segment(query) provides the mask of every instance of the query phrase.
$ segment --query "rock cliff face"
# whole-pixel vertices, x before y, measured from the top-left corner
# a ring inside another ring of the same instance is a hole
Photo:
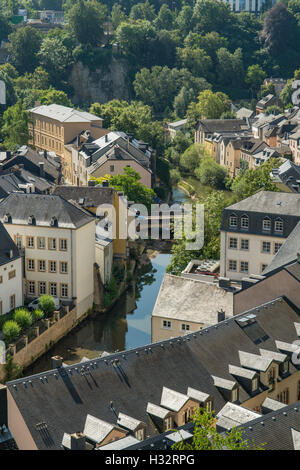
[[[124,60],[116,59],[113,57],[109,65],[104,65],[100,67],[95,71],[91,71],[88,67],[79,62],[74,65],[72,71],[70,78],[70,83],[74,90],[74,96],[72,97],[72,101],[75,105],[90,104],[95,102],[104,103],[112,99],[129,100],[131,96],[130,91],[130,86],[128,78],[128,63]]]

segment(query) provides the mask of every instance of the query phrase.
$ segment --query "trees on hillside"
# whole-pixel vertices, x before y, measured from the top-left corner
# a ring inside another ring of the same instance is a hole
[[[99,44],[103,34],[103,24],[107,15],[107,10],[105,6],[94,0],[83,1],[85,0],[80,0],[73,5],[68,14],[69,27],[74,34],[78,42],[84,45],[94,45]]]
[[[39,63],[37,55],[39,51],[41,45],[42,39],[41,33],[35,29],[29,26],[17,29],[16,31],[9,35],[9,39],[8,50],[11,56],[12,63],[17,69],[20,73],[31,72],[39,65]]]

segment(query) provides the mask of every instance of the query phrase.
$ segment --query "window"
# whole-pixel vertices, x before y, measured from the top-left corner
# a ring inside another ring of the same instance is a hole
[[[183,331],[189,331],[190,329],[190,325],[188,324],[182,324],[181,329]]]
[[[163,320],[163,328],[167,329],[171,329],[171,321]]]
[[[279,243],[275,242],[274,245],[274,254],[276,254],[278,252],[282,245],[282,243]]]
[[[229,248],[232,249],[237,249],[237,238],[230,238],[229,241]]]
[[[243,217],[242,215],[241,222],[241,228],[244,229],[248,229],[249,227],[249,220],[248,216],[244,215]]]
[[[261,267],[261,272],[262,272],[266,269],[268,265],[266,264],[262,264]]]
[[[35,281],[28,281],[28,294],[31,295],[35,295]]]
[[[67,251],[67,240],[65,239],[60,239],[59,242],[59,249],[62,251]]]
[[[135,435],[136,439],[140,440],[141,441],[145,439],[145,429],[140,429],[136,431]]]
[[[49,261],[49,266],[48,268],[49,272],[54,273],[56,273],[56,261]]]
[[[249,240],[247,239],[241,239],[241,250],[249,250]]]
[[[253,379],[252,382],[252,391],[256,391],[258,387],[258,379],[257,377]]]
[[[39,295],[43,295],[46,294],[46,282],[42,281],[40,281],[39,284]]]
[[[48,249],[51,250],[56,250],[56,239],[54,238],[48,238]]]
[[[289,402],[289,389],[286,389],[284,390],[280,393],[277,395],[277,401],[280,401],[281,403],[288,404]]]
[[[27,270],[30,271],[34,271],[35,269],[35,263],[34,259],[28,259],[27,262]]]
[[[15,242],[18,249],[21,249],[22,245],[22,236],[20,235],[16,235],[15,238]]]
[[[229,260],[229,271],[237,271],[237,261],[233,260]]]
[[[290,361],[286,360],[282,363],[281,363],[279,367],[280,367],[280,372],[281,374],[285,374],[289,372],[289,362]]]
[[[29,248],[34,248],[34,237],[29,236],[27,237],[26,238],[26,247]]]
[[[229,227],[231,227],[232,228],[237,227],[237,216],[233,215],[231,215],[229,219]]]
[[[39,260],[38,263],[38,271],[41,272],[45,272],[46,270],[46,264],[45,260]]]
[[[114,172],[114,165],[110,165],[110,172]]]
[[[38,237],[37,240],[38,249],[45,249],[45,237]]]
[[[275,222],[275,232],[279,232],[282,233],[283,231],[283,221],[281,219],[277,219]]]
[[[267,232],[271,231],[271,220],[269,218],[265,218],[263,221],[262,226],[263,231],[269,231]]]
[[[16,277],[16,272],[17,271],[13,270],[9,272],[8,275],[8,279],[10,280]]]
[[[61,297],[68,297],[68,285],[66,284],[61,284]]]
[[[271,243],[269,242],[263,241],[262,244],[262,252],[265,253],[270,253],[271,251]]]
[[[173,418],[170,416],[166,418],[165,417],[164,424],[165,431],[167,431],[171,429],[172,429],[173,425]]]
[[[238,389],[239,388],[236,388],[232,390],[232,400],[230,401],[234,402],[237,401],[239,396]]]
[[[248,262],[246,261],[241,261],[240,264],[240,272],[244,273],[248,273],[249,265],[248,267]]]
[[[51,284],[50,282],[50,295],[54,296],[55,298],[57,295],[57,283],[52,282]]]
[[[10,296],[10,310],[14,309],[16,304],[15,299],[15,294],[14,294]]]
[[[65,274],[69,273],[68,272],[68,263],[66,262],[60,262],[60,273]]]

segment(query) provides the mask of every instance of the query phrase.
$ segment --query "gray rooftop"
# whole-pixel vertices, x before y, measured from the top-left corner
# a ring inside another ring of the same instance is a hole
[[[131,417],[125,414],[120,412],[118,416],[118,420],[117,421],[118,425],[119,425],[129,430],[134,431],[143,423],[141,421]]]
[[[103,446],[97,447],[96,450],[105,451],[118,451],[127,449],[130,446],[141,443],[140,442],[140,441],[134,437],[130,435],[112,442]]]
[[[51,227],[51,218],[56,217],[58,228],[77,229],[95,219],[59,196],[53,195],[26,194],[20,193],[12,193],[0,203],[0,220],[3,222],[6,215],[10,215],[12,224],[27,225],[30,217],[34,216],[37,226]]]
[[[43,105],[30,109],[30,112],[49,118],[62,122],[72,123],[81,122],[86,123],[96,121],[102,121],[102,119],[90,113],[81,111],[68,107],[60,105],[54,104],[49,105]]]
[[[200,323],[205,324],[214,324],[218,322],[218,311],[223,309],[227,316],[232,316],[233,308],[233,296],[232,292],[228,292],[211,282],[205,282],[169,274],[165,274],[160,289],[152,314],[153,317],[160,317]]]
[[[260,414],[248,409],[230,402],[227,402],[225,406],[221,409],[217,415],[218,420],[217,423],[217,427],[220,427],[229,430],[240,425],[248,422],[261,416]]]
[[[162,406],[173,411],[174,411],[178,412],[184,405],[189,399],[189,397],[188,396],[178,392],[170,389],[166,387],[163,387],[161,399],[161,406]]]
[[[300,194],[266,191],[259,191],[259,192],[237,203],[230,205],[225,209],[234,211],[235,210],[251,212],[277,214],[297,216],[300,217]]]
[[[97,443],[101,443],[110,433],[115,427],[113,424],[107,422],[88,414],[86,420],[84,427],[83,434],[89,439]]]

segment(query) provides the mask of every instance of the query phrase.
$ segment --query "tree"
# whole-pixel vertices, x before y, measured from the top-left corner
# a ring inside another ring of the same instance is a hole
[[[35,311],[34,309],[33,316],[35,321],[37,321],[43,318],[44,314],[42,310],[38,309],[36,309]]]
[[[3,334],[7,343],[11,343],[19,336],[21,329],[17,322],[12,320],[9,320],[5,322],[2,329]]]
[[[32,317],[31,313],[26,309],[24,308],[19,308],[15,310],[14,315],[14,321],[19,325],[22,330],[29,328],[31,325],[33,320]]]
[[[249,86],[251,90],[252,94],[257,93],[263,82],[266,76],[265,72],[262,69],[258,64],[256,64],[248,67],[246,76],[245,81]]]
[[[183,37],[184,36],[185,37],[191,29],[192,23],[193,10],[191,6],[187,5],[184,5],[179,13],[175,19],[177,27],[178,27]]]
[[[264,25],[260,35],[261,40],[271,56],[273,57],[277,57],[284,53],[288,56],[289,49],[297,49],[299,45],[299,29],[295,18],[281,2],[277,2],[266,14],[264,20]]]
[[[126,21],[126,14],[122,8],[121,5],[115,3],[112,8],[111,13],[111,19],[113,27],[116,30],[121,23],[125,21]]]
[[[229,5],[222,2],[217,2],[213,0],[197,0],[194,7],[193,14],[193,23],[195,31],[203,34],[214,31],[220,33],[224,31],[230,25],[231,21],[231,11]]]
[[[162,29],[171,30],[173,27],[174,17],[172,12],[169,8],[167,4],[164,3],[161,7],[158,14],[157,18],[155,21],[155,27],[158,29]]]
[[[129,167],[124,167],[124,174],[114,175],[115,176],[108,175],[104,179],[109,180],[109,186],[112,187],[118,191],[122,191],[127,197],[129,201],[133,201],[136,203],[143,204],[149,209],[154,200],[155,194],[153,190],[148,188],[144,185],[139,182],[141,178],[138,172]],[[102,182],[103,179],[96,179],[96,181]]]
[[[54,88],[48,88],[50,89],[44,91],[41,96],[40,99],[42,103],[43,104],[47,105],[54,104],[58,104],[63,106],[72,107],[74,107],[72,103],[69,99],[66,93],[62,91],[53,89]]]
[[[67,74],[73,62],[73,59],[71,53],[61,40],[57,38],[46,37],[43,41],[38,55],[41,64],[49,75],[52,83],[60,83],[63,78],[67,78]]]
[[[197,113],[197,119],[203,118],[208,119],[219,119],[222,114],[223,113],[230,110],[230,101],[227,95],[221,92],[214,93],[210,90],[205,90],[200,93],[197,102],[193,110],[191,107],[191,111]]]
[[[25,26],[16,30],[16,31],[9,35],[9,39],[8,50],[11,57],[12,63],[17,69],[20,73],[29,72],[33,70],[39,65],[37,55],[39,51],[42,40],[41,33],[34,28],[29,26]]]
[[[13,150],[17,148],[18,146],[27,145],[29,136],[28,129],[28,112],[24,108],[20,99],[16,104],[10,107],[4,112],[3,117],[3,123],[2,132],[4,136],[4,143],[6,148]]]
[[[186,68],[194,75],[200,77],[209,78],[210,74],[210,70],[212,69],[212,61],[210,57],[206,54],[205,50],[198,48],[192,48],[186,47],[182,49],[178,49],[178,55],[182,63],[182,66]]]
[[[8,20],[5,16],[1,15],[0,18],[0,42],[4,40],[7,40],[8,35],[12,32],[12,27]]]
[[[185,443],[183,440],[178,442],[172,446],[172,450],[180,451],[185,450],[250,450],[263,450],[263,444],[257,445],[254,442],[250,445],[248,441],[243,439],[244,432],[242,428],[238,429],[234,428],[224,433],[218,433],[216,426],[216,420],[214,412],[209,412],[208,410],[198,409],[193,418],[194,425],[193,438],[191,443]]]
[[[217,58],[217,69],[218,79],[222,86],[227,85],[233,86],[240,87],[244,79],[244,72],[242,52],[241,48],[236,49],[232,55],[226,48],[221,48],[216,52]]]
[[[134,23],[122,22],[117,29],[116,34],[116,39],[124,55],[132,65],[140,64],[142,66],[148,65],[150,61],[149,50],[151,43],[157,36],[154,26],[148,21],[144,20],[138,20]]]
[[[84,45],[97,45],[100,41],[103,34],[103,24],[106,18],[107,10],[105,6],[94,0],[83,1],[85,0],[80,0],[69,9],[68,15],[69,27],[74,34],[78,42]]]
[[[270,176],[270,173],[273,168],[279,167],[282,162],[278,159],[271,158],[256,169],[249,169],[245,171],[243,175],[238,175],[234,180],[231,187],[232,191],[236,194],[239,199],[244,199],[252,195],[261,190],[268,191],[278,191],[278,188],[274,184]]]
[[[150,4],[148,0],[145,1],[147,2],[143,3],[138,3],[134,5],[133,6],[130,13],[130,18],[136,20],[140,19],[141,20],[153,21],[156,17],[155,12],[153,5]]]
[[[225,185],[225,180],[227,176],[227,170],[210,157],[205,157],[200,162],[200,166],[194,170],[196,176],[202,184],[211,186],[216,189],[224,189]]]
[[[197,143],[193,144],[186,150],[185,151],[180,158],[180,165],[187,171],[192,174],[193,174],[196,168],[199,167],[201,159],[205,156],[205,149],[203,145],[201,144]]]
[[[39,300],[39,308],[43,311],[46,316],[47,317],[51,316],[51,315],[54,311],[56,307],[55,306],[55,302],[52,296],[48,295],[42,295]]]

